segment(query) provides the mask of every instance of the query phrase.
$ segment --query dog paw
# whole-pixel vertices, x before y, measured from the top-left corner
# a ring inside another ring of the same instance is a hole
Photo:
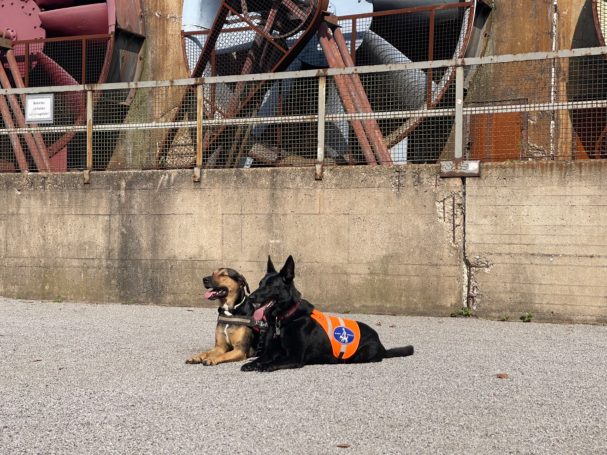
[[[184,362],[187,364],[198,364],[203,363],[203,362],[207,357],[207,353],[205,352],[206,353],[201,353],[197,355],[192,357]]]
[[[259,364],[258,364],[255,370],[255,371],[260,372],[271,372],[276,370],[276,367],[271,363],[261,363]]]
[[[202,364],[206,366],[212,366],[217,365],[217,361],[215,359],[211,359],[207,358],[202,361]]]
[[[256,371],[258,368],[258,364],[255,362],[250,362],[243,364],[241,367],[241,371],[245,372]]]

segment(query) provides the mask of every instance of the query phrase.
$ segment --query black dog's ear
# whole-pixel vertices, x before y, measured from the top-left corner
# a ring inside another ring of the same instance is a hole
[[[270,256],[268,256],[267,269],[267,273],[276,273],[276,270],[273,264]]]
[[[247,295],[251,293],[250,290],[249,286],[245,278],[244,277],[240,277],[242,278],[242,283],[245,287]]]
[[[280,274],[285,280],[287,282],[293,281],[294,277],[294,270],[295,266],[294,261],[292,256],[290,255],[287,259],[283,267],[280,272]]]

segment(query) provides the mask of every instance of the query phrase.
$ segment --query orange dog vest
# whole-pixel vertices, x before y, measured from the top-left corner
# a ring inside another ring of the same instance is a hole
[[[358,323],[355,321],[325,314],[317,310],[313,310],[311,316],[325,331],[331,343],[333,355],[337,358],[346,359],[350,357],[357,351],[360,340],[360,329]]]

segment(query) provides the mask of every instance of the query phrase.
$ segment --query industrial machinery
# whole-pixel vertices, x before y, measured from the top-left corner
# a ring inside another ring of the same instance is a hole
[[[144,30],[139,0],[132,1],[124,0],[0,0],[0,39],[0,82],[3,88],[20,87],[37,87],[53,85],[74,85],[88,83],[131,81],[138,79],[140,63],[139,55],[144,39]],[[77,164],[80,159],[75,152],[82,139],[74,132],[59,133],[26,133],[20,136],[14,135],[0,139],[0,161],[10,168],[11,162],[6,151],[13,149],[18,170],[60,171],[68,169],[68,160],[72,160],[71,167]],[[54,125],[80,125],[85,121],[85,99],[82,93],[71,92],[59,96],[54,102],[62,107],[57,112]],[[21,97],[10,96],[0,99],[0,127],[26,127]]]
[[[607,158],[607,107],[597,105],[597,107],[582,109],[575,109],[571,111],[571,120],[578,139],[572,144],[577,153],[578,157],[599,158]],[[599,83],[607,72],[607,62],[603,56],[589,56],[575,59],[571,61],[568,85],[568,100],[573,101],[598,101],[607,99],[607,88],[603,83]],[[582,13],[573,40],[574,47],[584,47],[605,46],[607,33],[607,0],[592,0],[592,16],[584,9]]]
[[[352,2],[334,0],[328,5],[319,2],[221,1],[202,3],[203,17],[199,18],[199,25],[188,23],[184,37],[187,61],[194,76],[209,76],[317,68],[388,64],[462,57],[477,50],[478,33],[487,17],[485,8],[477,8],[476,1],[440,0],[371,0],[359,3],[359,14],[340,14],[352,10]],[[335,121],[327,127],[327,155],[338,162],[389,164],[393,162],[436,160],[450,132],[450,124],[444,121],[437,129],[436,121],[416,117],[385,120]],[[338,77],[328,85],[328,114],[345,114],[368,113],[385,109],[396,110],[431,109],[445,100],[454,77],[454,67],[378,74],[374,78]],[[316,107],[309,96],[297,89],[297,82],[287,81],[271,84],[258,84],[253,93],[264,92],[263,96],[251,97],[243,105],[242,88],[223,84],[215,85],[205,93],[205,111],[208,118],[235,118],[256,113],[261,117],[307,113],[312,115]],[[229,140],[205,140],[205,162],[212,167],[239,165],[242,151],[259,164],[280,164],[280,160],[299,153],[281,136],[297,127],[273,128],[269,125],[256,125],[236,134],[230,133]],[[282,40],[289,53],[269,60],[259,49],[264,39],[262,29],[269,26],[264,18],[273,16],[271,4],[284,9],[306,7],[298,14],[291,13],[301,21],[304,17],[314,16],[313,29],[302,33],[303,27],[297,22],[287,32],[271,33]],[[434,155],[427,155],[429,130],[441,132],[433,140]],[[220,148],[231,149],[231,159],[218,161]],[[391,89],[391,99],[374,90],[373,85]],[[170,149],[170,136],[164,151]],[[317,14],[324,6],[328,11]]]
[[[318,29],[322,16],[328,5],[328,0],[297,0],[267,1],[225,0],[220,2],[201,4],[202,11],[207,15],[214,14],[214,19],[210,29],[202,35],[189,34],[186,38],[197,44],[196,54],[187,56],[188,62],[192,62],[192,76],[214,75],[266,73],[285,70]],[[204,96],[206,116],[215,117],[218,112],[226,119],[251,115],[260,108],[255,101],[268,85],[265,81],[253,84],[242,81],[229,88],[226,84],[219,87],[208,87]],[[249,139],[251,128],[221,126],[205,132],[204,143],[210,157],[213,151],[229,148],[229,154],[224,154],[221,165],[226,166],[238,164]],[[169,132],[158,159],[161,163],[169,153],[178,131],[176,127]],[[183,105],[177,115],[177,121],[185,117],[187,108]],[[243,140],[242,144],[233,143],[227,144],[226,138],[233,138],[237,141]],[[208,18],[200,18],[209,26]],[[216,71],[218,59],[221,72]],[[221,106],[215,103],[219,98]]]
[[[370,0],[357,2],[355,15],[352,0],[184,0],[183,29],[185,60],[193,77],[236,75],[358,65],[374,65],[453,58],[476,54],[479,32],[488,14],[486,5],[473,0]],[[4,88],[139,80],[141,70],[141,53],[146,34],[141,0],[0,0],[0,33],[4,47],[0,48],[0,81]],[[419,117],[349,120],[348,115],[383,111],[429,109],[452,103],[454,67],[423,70],[331,78],[327,87],[327,112],[334,119],[327,125],[326,156],[338,163],[390,164],[394,162],[433,161],[441,154],[452,128],[449,117],[436,119]],[[316,148],[314,143],[287,141],[300,130],[310,130],[309,124],[228,126],[219,124],[224,119],[315,114],[315,99],[299,80],[204,85],[204,117],[217,123],[204,129],[203,162],[206,167],[231,167],[246,164],[279,166]],[[5,169],[56,171],[83,167],[84,134],[48,132],[0,136],[0,162]],[[55,125],[82,125],[86,116],[84,94],[74,92],[60,95],[61,108]],[[0,101],[0,127],[24,127],[23,98],[12,96]],[[155,166],[162,167],[178,144],[179,129],[173,127],[159,143]],[[133,91],[117,101],[122,107],[113,111],[112,124],[126,116]],[[182,102],[172,120],[192,119],[192,103]],[[192,147],[184,166],[193,166],[194,155]],[[105,102],[97,95],[95,105]],[[117,139],[104,145],[110,149]]]

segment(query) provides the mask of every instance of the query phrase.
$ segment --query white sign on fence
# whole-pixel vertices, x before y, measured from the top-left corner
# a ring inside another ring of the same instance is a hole
[[[25,118],[26,123],[54,123],[54,94],[36,94],[34,95],[26,95]]]

